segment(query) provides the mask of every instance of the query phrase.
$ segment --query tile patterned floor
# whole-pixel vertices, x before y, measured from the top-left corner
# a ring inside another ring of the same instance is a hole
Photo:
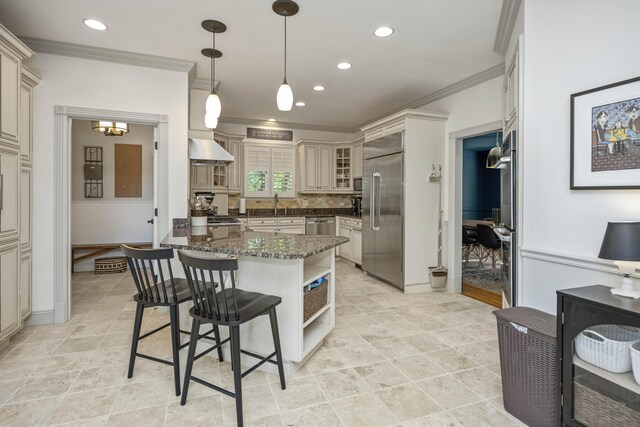
[[[246,425],[265,426],[517,426],[522,424],[504,412],[502,404],[495,321],[489,306],[462,296],[437,293],[406,295],[341,262],[336,262],[336,326],[321,348],[295,377],[289,380],[285,391],[280,390],[275,376],[256,371],[243,380]],[[67,324],[28,327],[11,339],[10,345],[0,351],[0,425],[101,425],[198,426],[233,425],[235,421],[234,400],[192,382],[188,404],[182,408],[173,392],[172,368],[142,359],[137,359],[134,377],[127,380],[126,371],[135,304],[131,300],[133,286],[129,274],[96,276],[88,273],[75,273],[73,283],[73,318]],[[205,357],[196,362],[194,369],[203,378],[233,388],[230,365]],[[141,342],[141,350],[170,359],[169,330]],[[168,315],[149,309],[145,314],[145,331],[167,322]]]

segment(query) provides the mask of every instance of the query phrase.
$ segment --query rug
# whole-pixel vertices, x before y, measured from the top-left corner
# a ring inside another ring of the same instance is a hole
[[[501,274],[501,264],[498,260],[496,264],[496,270],[495,274],[493,273],[490,260],[483,263],[483,267],[479,269],[479,265],[477,257],[470,256],[469,261],[466,267],[464,261],[462,265],[462,283],[474,286],[491,292],[498,293],[502,293],[501,283],[502,279]]]

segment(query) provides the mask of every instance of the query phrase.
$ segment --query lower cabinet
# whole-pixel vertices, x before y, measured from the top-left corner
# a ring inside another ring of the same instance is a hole
[[[349,241],[339,246],[336,254],[344,259],[351,261],[357,264],[362,264],[362,220],[342,217],[338,217],[337,222],[338,223],[337,234],[339,236],[348,238]]]
[[[28,252],[23,252],[22,254],[20,266],[20,291],[19,295],[20,307],[20,314],[21,320],[24,320],[30,316],[32,312],[31,297],[31,285],[32,279],[31,275],[32,269],[32,256],[30,251]]]
[[[0,248],[0,341],[1,341],[20,327],[19,288],[20,280],[20,243],[18,241]]]
[[[289,234],[305,234],[305,218],[301,217],[283,217],[279,218],[273,217],[267,217],[265,218],[251,218],[247,220],[248,227],[257,232],[277,232]]]

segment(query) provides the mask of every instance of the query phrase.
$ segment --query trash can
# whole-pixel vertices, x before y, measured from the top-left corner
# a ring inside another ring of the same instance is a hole
[[[556,349],[556,316],[529,307],[514,307],[492,312],[496,317],[498,334],[504,407],[508,412],[529,426],[551,426],[557,424],[559,407],[557,398]]]

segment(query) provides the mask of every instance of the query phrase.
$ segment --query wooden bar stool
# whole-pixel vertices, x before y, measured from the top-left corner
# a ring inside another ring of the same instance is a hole
[[[180,330],[179,319],[179,304],[192,300],[187,280],[173,277],[171,261],[174,257],[173,249],[138,249],[122,244],[121,249],[127,259],[137,291],[133,298],[137,304],[136,308],[128,374],[128,378],[132,378],[136,357],[140,357],[157,362],[173,366],[176,396],[180,396],[180,379],[179,350],[189,345],[189,342],[180,346],[180,333],[189,334],[189,331]],[[167,327],[171,327],[171,335],[173,360],[169,361],[137,352],[139,341]],[[148,307],[169,307],[170,322],[140,336],[144,310]],[[216,325],[212,330],[197,337],[215,341],[216,345],[207,352],[217,349],[221,361],[222,359],[221,346],[218,329]],[[161,261],[165,261],[168,277],[166,277]],[[210,333],[214,333],[214,338],[210,337]]]
[[[190,380],[192,380],[236,399],[237,426],[243,426],[242,393],[241,379],[266,362],[277,365],[282,389],[286,388],[276,313],[276,306],[282,302],[280,297],[237,289],[235,275],[238,268],[238,260],[234,258],[196,258],[179,251],[178,256],[183,265],[194,305],[190,310],[190,315],[193,319],[190,344],[188,354],[181,406],[186,403]],[[230,336],[224,343],[230,340],[232,364],[234,379],[234,392],[230,391],[191,375],[198,338],[199,327],[205,322],[218,326],[229,326]],[[240,325],[260,316],[269,315],[275,351],[265,357],[240,349]],[[241,353],[259,359],[258,363],[242,372],[241,361]],[[210,285],[216,283],[215,276],[221,289],[219,292],[210,292]],[[230,283],[225,285],[225,275]]]

